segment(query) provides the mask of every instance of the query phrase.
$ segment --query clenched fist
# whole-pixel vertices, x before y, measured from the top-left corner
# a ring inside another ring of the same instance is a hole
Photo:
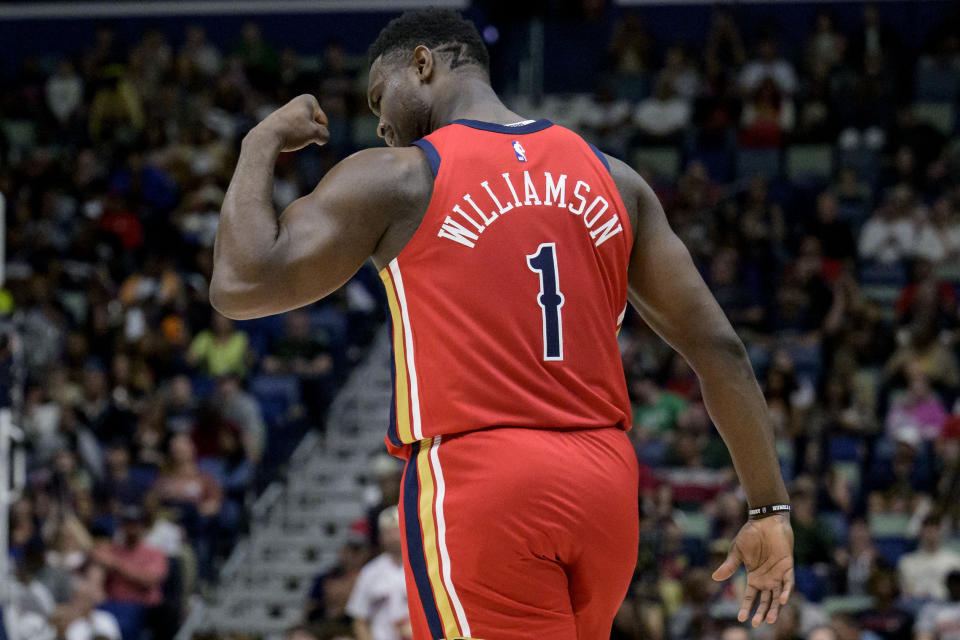
[[[296,97],[272,113],[254,128],[265,131],[276,137],[283,151],[296,151],[312,143],[320,145],[326,144],[329,139],[328,120],[315,97],[307,93]]]

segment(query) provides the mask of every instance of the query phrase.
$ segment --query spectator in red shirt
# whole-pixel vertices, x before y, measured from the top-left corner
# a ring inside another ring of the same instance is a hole
[[[95,547],[91,555],[96,567],[100,567],[105,592],[108,600],[132,602],[147,606],[159,604],[162,598],[162,586],[167,574],[168,566],[167,558],[162,551],[146,544],[142,541],[145,531],[145,514],[142,508],[137,505],[126,505],[121,510],[121,541]]]
[[[168,572],[168,561],[163,551],[142,542],[146,529],[146,514],[139,505],[127,505],[121,508],[119,515],[121,528],[119,541],[98,546],[91,553],[92,565],[90,575],[94,585],[105,593],[107,600],[98,607],[116,616],[123,638],[138,638],[148,609],[160,604],[162,600],[162,588]]]

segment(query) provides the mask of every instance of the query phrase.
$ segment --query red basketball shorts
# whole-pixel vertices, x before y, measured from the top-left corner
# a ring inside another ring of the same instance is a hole
[[[407,591],[415,640],[478,638],[486,640],[598,640],[609,637],[612,621],[624,597],[635,566],[638,548],[638,465],[628,436],[620,429],[560,430],[498,428],[474,432],[429,438],[413,445],[405,468],[400,503]]]

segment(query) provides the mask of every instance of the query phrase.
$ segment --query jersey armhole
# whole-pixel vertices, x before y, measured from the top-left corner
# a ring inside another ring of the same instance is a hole
[[[419,147],[425,154],[429,163],[434,178],[436,178],[438,174],[441,162],[441,158],[436,148],[429,140],[423,138],[412,143],[415,146]]]
[[[604,153],[591,143],[587,142],[588,145],[608,171],[608,174],[610,171],[610,166],[608,161]]]

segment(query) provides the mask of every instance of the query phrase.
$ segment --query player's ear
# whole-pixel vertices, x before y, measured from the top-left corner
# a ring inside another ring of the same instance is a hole
[[[418,45],[414,51],[414,61],[417,74],[421,81],[424,82],[430,80],[435,69],[435,58],[432,51],[427,47],[423,45]]]

